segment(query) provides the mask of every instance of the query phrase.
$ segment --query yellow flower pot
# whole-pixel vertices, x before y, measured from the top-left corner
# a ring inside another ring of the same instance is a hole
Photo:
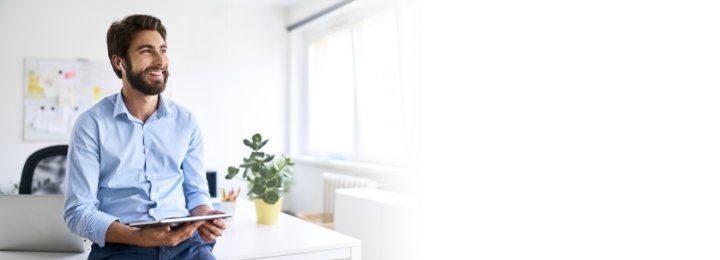
[[[276,203],[272,205],[266,203],[260,198],[253,199],[255,206],[256,210],[257,222],[259,224],[276,224],[277,222],[278,215],[280,211],[282,203],[283,198],[281,196]]]

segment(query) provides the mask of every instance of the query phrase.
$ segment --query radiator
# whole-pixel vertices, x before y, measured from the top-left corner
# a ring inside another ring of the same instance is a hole
[[[378,188],[378,183],[370,179],[359,177],[347,175],[325,172],[323,175],[324,186],[323,197],[323,211],[326,213],[334,213],[335,193],[335,189],[350,188]]]

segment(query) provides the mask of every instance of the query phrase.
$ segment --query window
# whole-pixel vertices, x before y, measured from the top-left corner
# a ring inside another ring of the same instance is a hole
[[[308,136],[308,147],[310,151],[343,154],[352,153],[354,148],[353,140],[354,132],[354,106],[355,92],[353,69],[353,60],[352,37],[349,30],[342,30],[311,42],[308,51]]]
[[[301,153],[308,155],[385,164],[399,164],[408,157],[408,130],[406,102],[407,98],[401,75],[401,60],[397,16],[395,10],[384,10],[352,21],[346,20],[342,23],[316,32],[310,37],[305,37],[306,65],[306,88],[304,94],[304,141]]]

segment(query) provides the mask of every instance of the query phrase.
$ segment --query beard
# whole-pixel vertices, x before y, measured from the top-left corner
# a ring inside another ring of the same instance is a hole
[[[144,70],[146,71],[135,72],[132,67],[132,65],[129,60],[125,60],[126,67],[125,70],[130,73],[126,73],[127,79],[131,86],[136,90],[146,95],[157,95],[163,92],[165,88],[169,73],[167,69],[162,70],[163,76],[163,80],[160,82],[153,83],[143,80],[142,76],[152,70],[157,70],[161,68],[155,67],[150,67]]]

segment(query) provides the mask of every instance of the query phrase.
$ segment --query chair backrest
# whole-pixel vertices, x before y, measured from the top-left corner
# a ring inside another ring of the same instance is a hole
[[[215,171],[206,171],[206,177],[208,184],[209,194],[211,198],[217,198],[217,172]]]
[[[66,172],[66,161],[68,149],[68,145],[57,145],[40,149],[29,156],[24,165],[19,188],[19,194],[55,194],[60,195],[64,194],[65,189],[64,184],[64,180]]]

